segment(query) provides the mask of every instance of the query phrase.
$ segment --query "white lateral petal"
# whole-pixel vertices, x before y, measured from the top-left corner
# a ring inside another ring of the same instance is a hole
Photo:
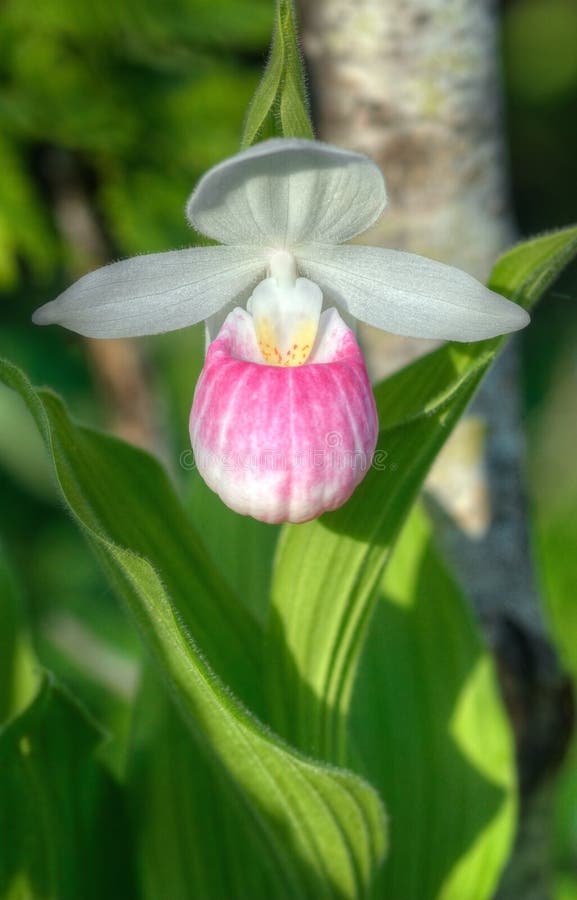
[[[301,242],[340,243],[366,230],[379,216],[386,203],[384,180],[376,164],[363,155],[315,141],[276,138],[260,143],[216,166],[203,176],[187,204],[187,216],[191,224],[200,232],[225,244],[255,244],[278,248],[289,248]]]
[[[327,302],[335,302],[362,321],[392,333],[411,337],[466,341],[481,340],[523,328],[529,321],[529,314],[519,306],[491,291],[465,272],[433,260],[400,251],[355,245],[336,247],[318,245],[300,248],[296,255],[300,272],[320,285]]]
[[[256,283],[265,276],[266,256],[260,249],[211,246],[139,256],[111,264],[85,275],[53,301],[46,304],[34,313],[33,322],[43,325],[56,323],[85,336],[98,338],[129,337],[161,333],[186,327],[209,317],[230,302],[244,300]]]

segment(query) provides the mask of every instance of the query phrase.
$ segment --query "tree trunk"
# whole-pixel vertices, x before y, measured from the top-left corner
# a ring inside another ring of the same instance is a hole
[[[500,252],[514,241],[515,231],[510,207],[502,115],[497,10],[493,0],[301,0],[303,47],[311,78],[312,104],[320,138],[368,154],[380,165],[387,181],[389,204],[383,219],[361,238],[362,242],[404,249],[451,263],[484,280]],[[535,740],[534,730],[546,736],[555,720],[557,681],[551,686],[551,656],[546,648],[545,631],[530,563],[523,490],[520,473],[523,444],[519,413],[516,357],[513,346],[502,356],[474,404],[471,417],[458,429],[429,479],[429,490],[445,510],[440,522],[443,542],[482,619],[490,623],[489,635],[500,654],[510,701],[518,709],[514,724],[519,726],[518,697],[524,697],[519,753],[521,766],[546,773],[550,766],[546,740]],[[431,348],[432,342],[385,336],[369,329],[363,334],[371,373],[378,378]],[[541,853],[532,855],[533,840],[541,841],[551,822],[541,792],[528,842],[522,841],[518,851],[524,871],[529,866],[534,900],[547,897]],[[554,710],[547,716],[536,715],[533,693],[527,697],[525,679],[541,694],[545,678],[549,686],[546,701]],[[529,642],[534,673],[516,665],[519,641]],[[520,897],[505,886],[503,896]],[[534,760],[537,745],[542,758]]]
[[[310,0],[302,3],[304,48],[312,75],[313,103],[321,136],[330,141],[366,152],[381,166],[387,180],[390,209],[367,237],[386,246],[400,247],[453,263],[481,278],[486,278],[498,253],[511,242],[513,231],[509,209],[501,125],[501,103],[494,4],[481,0]]]

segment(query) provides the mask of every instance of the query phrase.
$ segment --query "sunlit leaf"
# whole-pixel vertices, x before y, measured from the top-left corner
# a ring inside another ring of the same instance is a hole
[[[261,634],[242,605],[220,584],[158,465],[143,452],[93,431],[72,425],[60,401],[48,391],[35,391],[15,367],[2,363],[0,377],[22,395],[31,410],[50,450],[62,493],[124,601],[205,758],[226,781],[244,813],[244,826],[251,830],[274,871],[280,890],[290,897],[331,898],[364,898],[384,852],[384,823],[380,800],[368,784],[349,772],[328,768],[304,757],[282,743],[243,706],[230,689],[259,700],[254,679],[258,659],[252,654]],[[218,673],[208,664],[214,658]],[[228,674],[228,685],[220,678]]]
[[[377,603],[351,706],[351,741],[360,765],[386,798],[390,822],[392,852],[383,872],[381,896],[406,900],[489,900],[493,895],[501,870],[509,854],[515,826],[516,786],[514,741],[502,704],[491,655],[484,646],[467,603],[437,555],[426,517],[416,509],[406,523],[379,588]]]
[[[375,605],[375,590],[401,526],[436,455],[460,417],[505,339],[501,338],[467,345],[448,344],[382,383],[375,390],[382,430],[371,471],[344,508],[305,525],[285,528],[279,545],[267,644],[267,684],[273,726],[292,741],[337,762],[347,760],[347,719],[352,688],[369,618]],[[532,307],[577,250],[577,227],[537,238],[513,248],[497,264],[490,281],[491,286],[526,307]]]
[[[382,428],[372,470],[345,507],[305,526],[285,527],[277,555],[267,647],[267,681],[270,715],[275,728],[294,743],[342,764],[350,760],[349,723],[352,690],[369,620],[376,602],[378,584],[404,520],[434,458],[470,400],[504,340],[500,339],[469,345],[446,345],[379,385],[376,392]],[[507,794],[504,785],[480,789],[489,806],[476,814],[486,817],[476,824],[484,837],[478,858],[466,841],[476,838],[475,828],[452,846],[429,890],[441,890],[444,878],[447,896],[458,896],[459,885],[481,866],[487,883],[480,896],[485,896],[495,881],[507,849],[511,825],[511,811],[498,818]],[[577,229],[570,229],[517,246],[497,264],[490,284],[528,308],[540,297],[577,248]],[[420,779],[435,779],[434,760],[419,756]],[[428,682],[438,677],[436,658],[422,663],[420,677]],[[490,674],[481,670],[472,694],[491,692]],[[382,654],[396,654],[395,642],[403,639],[400,628],[390,639],[390,649],[382,632]],[[400,728],[405,714],[401,700],[399,707],[389,711],[391,728]],[[489,773],[489,781],[511,777],[506,769]],[[400,672],[395,689],[401,693],[405,677]],[[473,862],[463,862],[462,853],[473,852]],[[481,862],[485,853],[494,859],[491,867]],[[415,874],[415,898],[423,885]],[[414,717],[429,715],[428,709],[415,710]],[[454,828],[464,828],[463,822],[451,820]]]

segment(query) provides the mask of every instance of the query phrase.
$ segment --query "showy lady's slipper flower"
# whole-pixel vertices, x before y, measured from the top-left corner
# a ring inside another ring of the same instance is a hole
[[[375,406],[363,358],[350,325],[357,319],[393,333],[414,337],[468,341],[484,339],[522,328],[530,319],[525,311],[455,268],[405,252],[343,243],[371,227],[386,205],[385,183],[377,166],[367,157],[322,143],[295,139],[270,139],[212,168],[199,182],[186,207],[191,226],[220,245],[153,254],[117,262],[86,275],[54,301],[37,310],[33,320],[39,324],[58,323],[85,336],[103,338],[147,335],[182,328],[206,319],[209,344],[205,365],[195,392],[191,417],[191,438],[197,465],[206,482],[232,508],[268,522],[302,522],[343,504],[366,473],[375,447],[378,427]]]

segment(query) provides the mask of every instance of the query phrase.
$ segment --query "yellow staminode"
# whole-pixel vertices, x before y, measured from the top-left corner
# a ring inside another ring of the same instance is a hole
[[[306,278],[298,277],[294,258],[285,251],[278,251],[271,257],[270,268],[271,276],[258,284],[247,303],[247,309],[253,318],[256,338],[264,364],[286,367],[299,366],[307,361],[313,349],[317,333],[322,306],[322,292],[316,284]]]
[[[293,323],[293,330],[288,334],[279,334],[281,329],[277,328],[269,316],[263,315],[255,319],[255,330],[259,348],[265,363],[284,367],[301,365],[306,362],[312,350],[315,341],[318,324],[318,319],[303,318]]]

